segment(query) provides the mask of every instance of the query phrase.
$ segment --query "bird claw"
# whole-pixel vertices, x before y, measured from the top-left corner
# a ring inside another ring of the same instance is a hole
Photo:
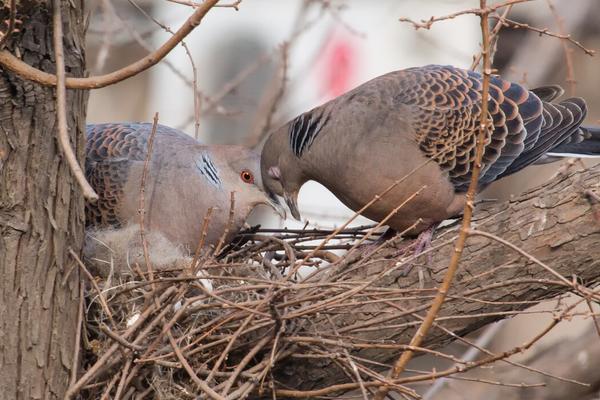
[[[408,250],[414,247],[414,251],[411,257],[415,258],[428,249],[431,245],[436,226],[434,225],[421,232],[418,236],[412,243],[402,249],[402,254],[407,254]],[[400,273],[398,278],[402,278],[407,277],[415,266],[414,259],[412,262],[408,263]],[[421,286],[424,286],[424,276],[422,267],[419,264],[418,268],[419,280]],[[427,253],[427,262],[425,266],[429,271],[429,267],[432,263],[432,257],[431,253]]]

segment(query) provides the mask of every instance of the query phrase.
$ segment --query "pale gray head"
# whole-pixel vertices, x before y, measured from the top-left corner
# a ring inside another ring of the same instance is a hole
[[[230,145],[224,146],[215,145],[211,147],[211,153],[214,155],[213,159],[221,174],[221,178],[227,187],[222,188],[227,192],[236,191],[234,196],[236,200],[236,208],[241,207],[246,207],[248,212],[257,205],[262,204],[268,205],[274,209],[276,213],[285,218],[285,213],[276,197],[270,196],[268,192],[264,190],[263,180],[260,171],[260,154],[246,147]]]

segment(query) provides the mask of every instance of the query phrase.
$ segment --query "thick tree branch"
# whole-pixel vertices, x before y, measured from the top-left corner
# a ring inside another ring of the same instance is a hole
[[[528,191],[515,200],[503,203],[485,203],[478,207],[474,219],[474,229],[493,235],[488,237],[477,235],[469,238],[457,277],[432,330],[422,345],[430,348],[438,347],[455,338],[447,332],[464,335],[484,325],[530,307],[533,303],[572,290],[572,280],[591,287],[600,282],[600,206],[589,200],[585,190],[600,191],[600,166],[589,170],[558,176],[541,187]],[[372,282],[369,286],[347,298],[320,308],[317,301],[302,306],[290,312],[288,318],[309,320],[310,327],[282,340],[293,347],[294,355],[275,366],[280,384],[302,390],[325,387],[347,381],[343,371],[336,364],[333,357],[307,358],[307,353],[314,354],[318,348],[332,354],[340,349],[325,339],[339,337],[323,314],[329,314],[345,344],[355,351],[350,352],[357,359],[387,364],[399,353],[383,345],[409,343],[442,278],[445,273],[447,261],[453,250],[452,244],[458,228],[452,227],[441,232],[433,243],[434,252],[429,263],[426,256],[421,257],[428,270],[420,281],[418,271],[407,277],[401,277],[396,248],[384,249],[366,260],[358,259],[330,274],[329,282]],[[492,238],[496,236],[519,247],[520,253]],[[281,395],[299,397],[308,393],[281,391]],[[307,339],[323,339],[322,344],[316,346]],[[301,298],[307,294],[297,291],[294,297]],[[557,279],[555,272],[568,280]],[[404,382],[401,376],[395,383]],[[553,272],[539,265],[538,261]]]
[[[485,357],[472,363],[435,350],[445,344],[494,321],[521,313],[538,302],[570,291],[582,294],[581,302],[600,299],[600,292],[593,289],[600,281],[600,203],[596,192],[600,191],[600,166],[585,171],[566,173],[508,203],[482,203],[475,211],[460,265],[447,297],[420,346],[409,345],[442,283],[459,229],[456,225],[441,229],[429,250],[413,260],[404,242],[389,243],[374,254],[359,248],[306,276],[285,278],[272,270],[291,267],[300,256],[307,268],[322,260],[309,249],[304,252],[294,246],[294,234],[269,237],[257,235],[241,249],[228,252],[224,260],[202,258],[196,269],[212,284],[209,291],[181,266],[182,275],[155,271],[155,280],[136,280],[110,289],[110,306],[126,322],[133,315],[143,315],[146,322],[117,327],[112,331],[139,348],[132,368],[130,347],[121,348],[109,338],[106,348],[69,392],[78,393],[81,388],[126,376],[161,380],[183,366],[172,346],[160,347],[171,328],[182,355],[196,374],[180,374],[180,385],[196,388],[198,379],[204,379],[223,398],[238,399],[250,393],[265,398],[274,389],[278,398],[313,398],[356,389],[371,396],[381,385],[415,398],[416,394],[405,384],[428,381],[475,369],[525,351],[563,320],[574,316],[574,308],[557,301],[553,320],[544,329],[534,330],[521,346],[496,353],[483,350]],[[392,378],[383,374],[403,350],[452,360],[455,366],[444,370],[404,373]],[[143,296],[161,297],[161,306],[124,301],[124,297],[134,299]],[[345,230],[339,237],[366,238],[364,230]],[[408,277],[402,274],[407,261],[416,266]],[[268,267],[248,261],[248,253]],[[149,364],[157,364],[166,370],[142,367]],[[580,385],[567,376],[556,378]],[[106,318],[100,306],[98,320]],[[267,255],[279,251],[278,259]],[[320,231],[321,239],[330,231]],[[525,368],[513,362],[513,368]]]

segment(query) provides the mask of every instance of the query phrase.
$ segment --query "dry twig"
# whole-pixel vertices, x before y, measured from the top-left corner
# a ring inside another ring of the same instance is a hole
[[[96,89],[108,86],[117,83],[133,76],[151,67],[160,61],[190,33],[200,22],[207,13],[219,0],[206,0],[193,13],[173,36],[168,39],[162,46],[155,51],[141,59],[131,64],[116,71],[103,75],[81,78],[70,77],[65,80],[66,87],[72,89]],[[40,83],[47,86],[57,86],[57,77],[32,67],[19,59],[6,50],[0,50],[0,65],[16,74],[22,78]]]
[[[481,20],[483,67],[483,78],[481,98],[482,102],[479,129],[475,157],[473,164],[470,184],[466,196],[466,201],[460,233],[455,245],[455,250],[450,261],[447,272],[428,313],[410,343],[411,346],[419,346],[423,341],[444,302],[458,268],[459,263],[469,232],[474,206],[474,200],[478,185],[478,181],[484,149],[486,135],[490,128],[488,109],[489,85],[491,72],[489,27],[487,5],[486,0],[480,0],[480,7],[482,11],[479,13]],[[404,351],[394,366],[390,376],[394,380],[403,372],[413,355],[413,351]],[[375,397],[376,400],[383,400],[386,396],[389,389],[386,385],[379,389]]]
[[[66,105],[65,72],[63,44],[62,23],[60,0],[53,0],[53,40],[56,62],[56,112],[58,127],[58,139],[61,149],[69,167],[81,189],[82,193],[86,200],[94,202],[98,200],[98,196],[87,181],[71,146],[69,138],[67,122]]]

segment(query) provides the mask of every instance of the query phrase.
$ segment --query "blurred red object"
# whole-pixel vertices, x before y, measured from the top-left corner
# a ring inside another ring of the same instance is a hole
[[[355,39],[351,34],[335,30],[330,36],[325,45],[323,51],[321,66],[318,76],[321,95],[327,100],[339,96],[352,88],[356,76],[358,51],[355,43]]]

